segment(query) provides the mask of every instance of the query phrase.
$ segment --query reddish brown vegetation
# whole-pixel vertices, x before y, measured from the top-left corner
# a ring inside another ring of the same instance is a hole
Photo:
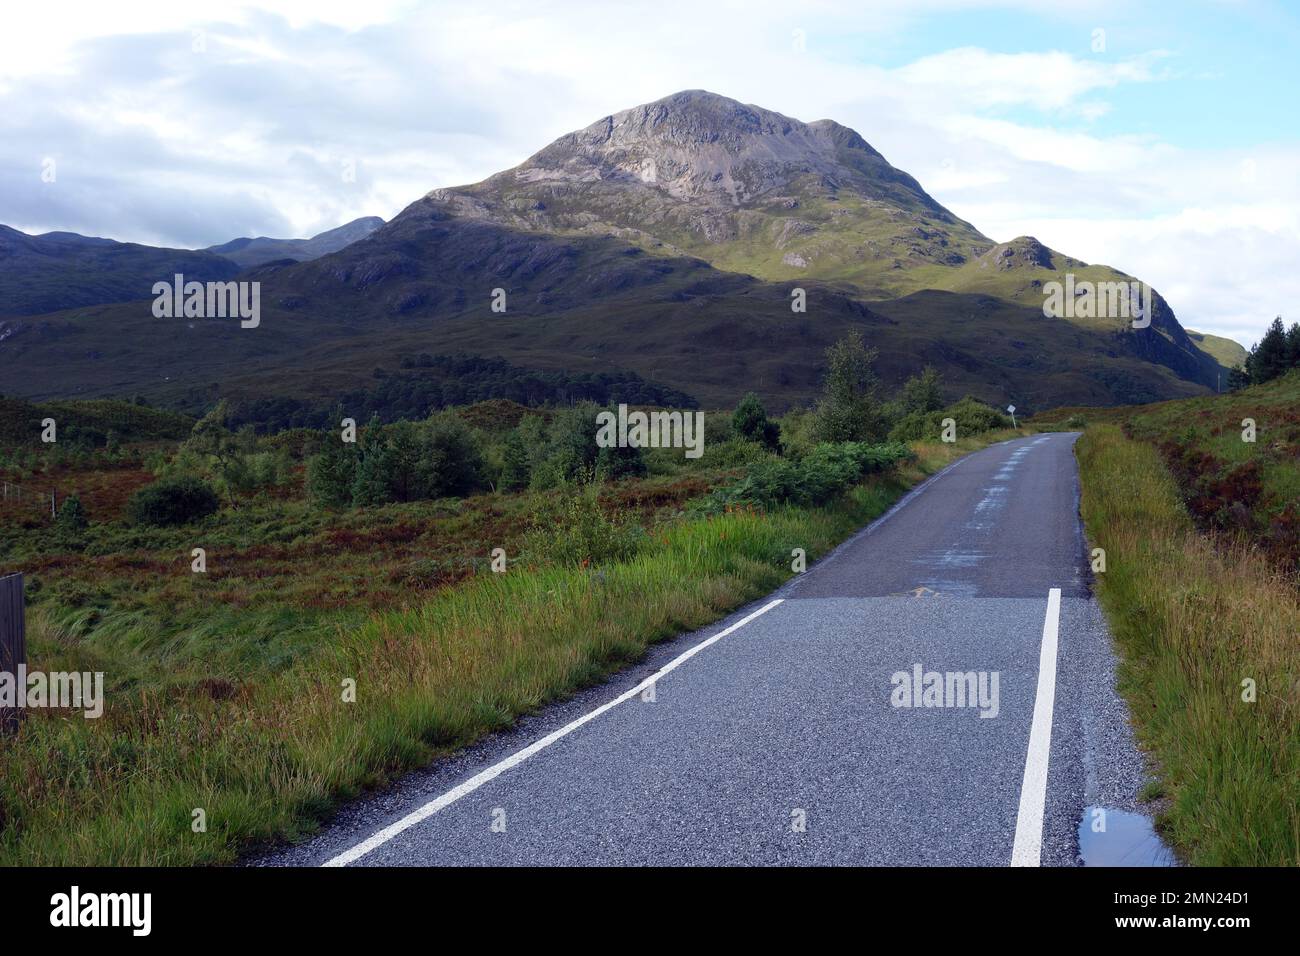
[[[1239,535],[1258,544],[1278,567],[1293,573],[1300,567],[1300,506],[1295,502],[1278,502],[1267,490],[1260,461],[1252,460],[1234,466],[1209,453],[1176,441],[1163,441],[1158,446],[1167,464],[1177,481],[1189,513],[1202,529]]]

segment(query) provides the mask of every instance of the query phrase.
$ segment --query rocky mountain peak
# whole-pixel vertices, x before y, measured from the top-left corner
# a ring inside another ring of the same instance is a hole
[[[576,135],[594,146],[628,147],[652,143],[660,148],[675,146],[688,149],[719,146],[733,153],[741,152],[754,138],[798,136],[808,129],[805,125],[781,114],[702,90],[680,92],[650,103],[624,110],[596,122]]]
[[[939,208],[911,177],[894,168],[855,131],[827,119],[809,123],[703,90],[687,90],[607,116],[584,128],[559,138],[518,167],[483,183],[491,193],[523,184],[600,183],[610,185],[648,186],[674,199],[737,207],[798,182],[811,183],[818,191],[830,194],[843,187],[874,197],[900,190],[902,201]]]

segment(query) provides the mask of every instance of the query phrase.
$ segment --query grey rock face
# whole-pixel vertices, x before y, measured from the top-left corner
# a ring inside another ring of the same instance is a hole
[[[907,174],[893,167],[856,132],[826,119],[808,123],[704,91],[687,91],[607,116],[583,129],[561,137],[518,166],[471,186],[433,191],[425,198],[457,218],[484,218],[517,228],[588,231],[635,228],[662,240],[682,233],[715,244],[735,239],[741,226],[735,217],[741,210],[760,209],[785,212],[816,198],[833,202],[841,191],[947,222],[958,222]]]

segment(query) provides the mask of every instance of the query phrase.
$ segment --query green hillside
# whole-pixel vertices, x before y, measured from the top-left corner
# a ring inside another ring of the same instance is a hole
[[[1233,339],[1195,331],[1188,329],[1187,334],[1198,347],[1225,368],[1230,369],[1242,367],[1247,359],[1248,350]]]
[[[34,403],[12,398],[0,398],[0,447],[31,447],[39,445],[43,420],[52,418],[55,422],[57,440],[98,446],[104,444],[111,434],[121,441],[150,441],[182,439],[189,434],[194,420],[179,414],[116,400],[77,401],[69,400]]]
[[[419,353],[497,358],[540,373],[636,375],[652,389],[672,389],[705,406],[731,405],[752,388],[777,410],[808,401],[818,391],[826,347],[854,328],[880,353],[878,368],[887,387],[933,364],[953,391],[1032,411],[1069,404],[1117,404],[1199,395],[1218,385],[1220,366],[1185,334],[1167,303],[1156,294],[1150,328],[1135,329],[1127,319],[1048,318],[1043,311],[1045,285],[1070,273],[1100,281],[1128,279],[1109,267],[1083,264],[1025,237],[998,245],[949,212],[853,131],[828,120],[807,123],[701,91],[688,91],[617,114],[557,140],[517,167],[470,186],[434,191],[361,240],[311,262],[270,263],[247,270],[240,279],[260,282],[261,324],[246,330],[230,319],[155,319],[147,299],[0,321],[0,370],[9,391],[31,399],[144,395],[157,404],[197,413],[219,398],[283,398],[321,403],[370,387]],[[492,307],[499,289],[506,310]]]

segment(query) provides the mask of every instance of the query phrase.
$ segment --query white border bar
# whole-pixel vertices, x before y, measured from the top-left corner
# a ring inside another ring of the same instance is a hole
[[[1044,816],[1056,683],[1057,654],[1061,589],[1051,588],[1049,595],[1041,642],[1037,690],[1020,798],[1015,835],[1010,866],[1040,866]]]
[[[429,802],[358,844],[322,864],[326,867],[340,867],[349,865],[400,834],[491,781],[610,709],[640,693],[699,652],[780,604],[784,599],[776,599],[727,628],[691,648],[671,661],[658,671],[621,695],[486,769],[458,786]]]

